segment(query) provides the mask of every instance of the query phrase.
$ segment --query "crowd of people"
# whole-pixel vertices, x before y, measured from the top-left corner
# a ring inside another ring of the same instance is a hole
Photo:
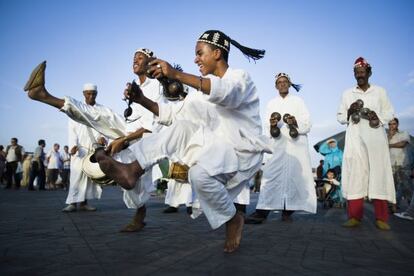
[[[316,186],[310,162],[308,135],[312,126],[309,112],[300,94],[290,94],[290,87],[299,92],[301,86],[293,82],[287,73],[275,74],[276,97],[268,103],[263,132],[258,92],[250,75],[244,70],[231,68],[227,62],[231,44],[250,59],[258,60],[264,57],[266,51],[245,47],[219,30],[208,30],[197,39],[194,60],[200,70],[201,76],[189,74],[156,57],[150,49],[140,48],[134,53],[132,69],[137,78],[127,85],[123,93],[129,104],[123,118],[109,108],[96,103],[98,90],[95,84],[85,84],[83,88],[84,102],[70,97],[59,98],[51,94],[45,87],[45,61],[34,69],[25,87],[31,99],[47,104],[63,112],[72,119],[69,124],[70,187],[65,212],[97,210],[87,204],[87,199],[100,198],[102,191],[98,184],[103,176],[123,187],[123,199],[127,207],[136,209],[134,216],[121,232],[137,232],[145,226],[146,206],[156,180],[165,177],[173,179],[168,185],[167,212],[176,212],[179,204],[185,204],[192,219],[204,213],[212,229],[226,226],[224,252],[233,252],[239,247],[244,223],[257,224],[264,222],[272,210],[280,210],[282,221],[291,222],[294,211],[317,212],[317,199],[330,198],[339,202],[340,207],[346,205],[348,218],[343,227],[356,227],[362,223],[364,199],[372,200],[375,211],[375,225],[382,230],[389,230],[388,217],[389,203],[397,210],[402,200],[411,201],[410,206],[405,212],[394,213],[400,218],[413,219],[412,180],[413,173],[412,162],[403,161],[402,152],[410,142],[408,134],[399,131],[393,108],[384,89],[369,82],[372,71],[371,65],[362,57],[354,62],[353,71],[357,84],[343,93],[337,116],[338,122],[346,125],[345,146],[343,153],[339,148],[335,139],[328,139],[319,150],[326,157],[317,172],[321,185]],[[31,175],[43,178],[44,167],[47,163],[47,183],[53,190],[59,169],[66,157],[57,153],[60,145],[55,145],[48,155],[43,154],[44,141],[40,140],[32,161]],[[255,212],[246,216],[246,207],[250,202],[250,187],[259,174],[261,178],[260,193]],[[6,171],[13,170],[24,153],[16,140],[12,151],[7,152]],[[86,161],[100,176],[89,175],[82,167]],[[158,165],[167,162],[169,169],[168,177],[162,174]],[[389,127],[388,138],[385,129],[388,122]]]

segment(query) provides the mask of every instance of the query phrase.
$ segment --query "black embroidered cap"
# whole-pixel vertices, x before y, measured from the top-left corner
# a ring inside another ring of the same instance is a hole
[[[222,32],[218,30],[208,30],[203,33],[198,40],[199,42],[203,42],[211,44],[216,46],[228,52],[230,51],[230,44],[233,44],[237,48],[249,59],[257,60],[263,58],[266,50],[260,50],[246,47],[240,44]]]
[[[297,84],[292,83],[292,82],[288,74],[281,72],[282,73],[278,73],[275,77],[275,81],[276,83],[278,79],[282,77],[283,77],[287,78],[290,84],[298,93],[302,86],[303,85]]]

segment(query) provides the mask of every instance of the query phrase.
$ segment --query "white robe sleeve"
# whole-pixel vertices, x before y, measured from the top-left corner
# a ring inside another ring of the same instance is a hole
[[[386,124],[391,120],[394,118],[394,109],[389,99],[385,90],[381,88],[380,93],[381,91],[380,98],[380,106],[381,110],[378,112],[376,112],[379,119],[382,124]]]
[[[341,124],[346,124],[348,123],[347,116],[348,106],[346,105],[345,94],[346,93],[343,93],[340,105],[337,112],[337,121]]]
[[[298,133],[301,134],[306,134],[310,132],[311,126],[310,115],[308,110],[303,100],[300,100],[299,113],[295,116],[298,126]]]
[[[232,74],[232,78],[221,78],[214,76],[210,76],[211,86],[211,90],[208,99],[211,102],[232,109],[238,108],[241,104],[245,102],[247,97],[251,96],[250,91],[254,90],[249,88],[254,85],[250,77],[246,71],[238,70],[233,72],[237,74]]]
[[[79,144],[77,132],[76,127],[76,123],[71,119],[69,119],[68,128],[68,142],[69,152],[74,146],[78,146]],[[75,156],[77,154],[76,152]]]

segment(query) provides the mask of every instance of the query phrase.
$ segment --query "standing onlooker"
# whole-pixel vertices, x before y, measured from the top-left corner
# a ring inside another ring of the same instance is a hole
[[[3,145],[0,145],[0,184],[3,183],[3,176],[5,171],[6,165],[6,151],[5,153]]]
[[[63,168],[61,171],[62,184],[65,191],[66,190],[69,188],[70,167],[71,155],[70,155],[68,146],[66,144],[64,147],[64,151],[62,155],[63,167]]]
[[[393,205],[392,211],[395,213],[397,209],[399,209],[402,198],[404,197],[406,200],[410,198],[412,193],[411,182],[410,175],[411,177],[411,171],[410,164],[407,153],[408,145],[410,141],[410,137],[407,131],[402,131],[398,130],[399,122],[398,118],[395,118],[388,122],[389,129],[388,132],[388,139],[390,151],[390,155],[396,193],[396,205]]]
[[[338,173],[340,173],[340,169],[342,165],[343,154],[342,150],[338,148],[336,139],[330,138],[332,139],[329,139],[324,143],[320,146],[319,151],[320,154],[324,155],[323,174],[323,176],[325,176],[328,170],[333,169],[338,177]]]
[[[45,140],[41,139],[38,142],[38,146],[35,150],[34,155],[32,159],[32,163],[30,172],[30,176],[28,189],[29,191],[33,191],[34,189],[33,184],[36,177],[38,178],[37,181],[37,185],[38,183],[39,190],[45,190],[45,170],[44,166],[45,156],[44,149],[46,145]]]
[[[360,225],[363,215],[365,196],[373,200],[377,228],[384,230],[389,230],[388,217],[388,202],[395,203],[395,193],[387,137],[383,126],[394,117],[394,110],[389,100],[385,89],[369,82],[372,72],[371,66],[364,58],[360,57],[354,63],[354,74],[357,84],[343,93],[341,103],[337,115],[337,120],[342,124],[347,124],[341,180],[343,194],[347,201],[348,220],[342,226],[347,227],[355,227]]]
[[[48,161],[47,170],[47,181],[48,189],[51,190],[55,190],[56,188],[56,182],[58,177],[59,171],[62,167],[62,158],[59,151],[60,145],[56,143],[55,143],[52,150],[47,154],[47,163]]]
[[[22,187],[26,187],[29,183],[30,179],[30,170],[32,158],[33,156],[30,154],[25,154],[24,160],[22,166],[22,174],[21,185]]]
[[[323,179],[324,174],[323,170],[324,164],[324,160],[320,160],[320,163],[316,170],[316,175],[317,179]]]
[[[25,153],[24,148],[20,145],[18,143],[18,139],[14,137],[14,138],[11,139],[11,145],[8,145],[6,149],[6,161],[7,159],[6,168],[6,176],[7,184],[6,189],[12,188],[13,180],[14,179],[16,189],[20,189],[20,180],[18,174],[16,174],[16,171],[19,164],[19,162],[23,161],[23,157]]]

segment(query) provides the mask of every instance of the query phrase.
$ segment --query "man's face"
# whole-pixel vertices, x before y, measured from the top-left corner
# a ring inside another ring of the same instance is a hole
[[[13,146],[17,145],[17,141],[15,139],[11,139],[11,145]]]
[[[97,91],[91,90],[85,90],[87,91],[83,91],[83,92],[85,99],[85,103],[89,105],[95,105],[96,101],[97,93]]]
[[[220,58],[220,50],[217,49],[213,50],[212,49],[209,45],[209,44],[202,42],[197,42],[195,52],[195,58],[194,62],[198,65],[200,73],[204,76],[209,74],[213,74],[216,69],[217,65],[217,62]]]
[[[327,173],[327,178],[330,179],[334,179],[334,173],[330,172]]]
[[[336,146],[336,142],[330,142],[329,145],[330,148],[335,148]]]
[[[56,144],[54,145],[54,149],[56,152],[59,151],[60,146]]]
[[[287,95],[289,91],[290,84],[289,80],[285,77],[281,77],[279,78],[278,78],[275,84],[276,89],[278,90],[281,95]]]
[[[371,76],[371,73],[367,71],[367,68],[365,67],[358,67],[354,68],[354,76],[357,81],[358,86],[360,86],[360,87],[368,84],[369,77]]]
[[[148,57],[147,56],[143,54],[138,52],[139,53],[135,53],[133,61],[133,70],[136,75],[142,75],[146,74],[148,59]]]
[[[396,121],[395,120],[391,120],[388,124],[389,126],[389,130],[394,131],[396,131],[398,127],[398,125]]]
[[[65,153],[66,152],[68,152],[68,147],[66,145],[64,148]]]

